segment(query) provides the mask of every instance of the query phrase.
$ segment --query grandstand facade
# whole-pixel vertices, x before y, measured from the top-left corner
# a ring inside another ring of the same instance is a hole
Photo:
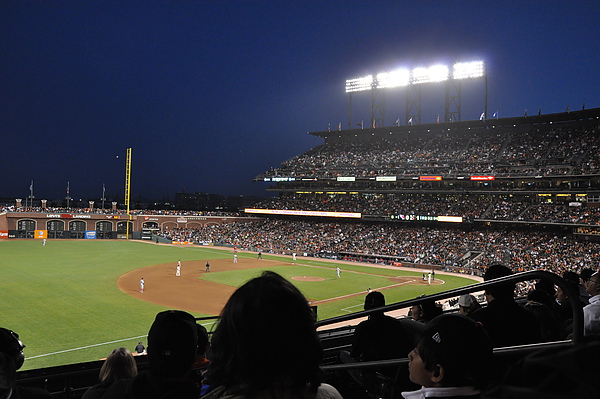
[[[222,216],[208,216],[201,213],[186,213],[182,212],[167,214],[158,214],[147,211],[129,215],[123,212],[105,210],[75,209],[53,209],[41,208],[34,211],[18,208],[13,210],[7,209],[0,212],[0,238],[43,239],[126,239],[129,232],[129,238],[150,240],[157,239],[155,232],[177,229],[192,229],[207,225],[218,225],[224,223],[233,223],[241,220],[248,221],[248,217]],[[129,231],[127,228],[129,221]]]

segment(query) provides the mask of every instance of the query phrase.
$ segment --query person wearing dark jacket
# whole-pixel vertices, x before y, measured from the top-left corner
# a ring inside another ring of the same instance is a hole
[[[534,314],[517,304],[514,298],[514,283],[503,283],[498,285],[487,288],[485,293],[488,304],[487,306],[472,313],[471,317],[482,324],[492,340],[494,347],[506,347],[540,342],[540,329]],[[487,269],[484,275],[484,282],[511,275],[512,271],[506,266],[499,264],[494,264]]]

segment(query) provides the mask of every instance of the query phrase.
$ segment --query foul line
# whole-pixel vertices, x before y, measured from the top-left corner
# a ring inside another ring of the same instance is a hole
[[[111,344],[132,340],[147,337],[146,335],[139,336],[133,337],[101,343],[89,345],[81,347],[76,348],[68,349],[61,351],[54,352],[28,357],[25,358],[28,360],[38,358],[70,352],[101,346]],[[213,324],[216,322],[208,322],[210,323],[201,324],[204,326]]]

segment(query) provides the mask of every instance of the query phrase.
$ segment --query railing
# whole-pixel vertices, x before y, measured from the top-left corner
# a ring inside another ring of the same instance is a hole
[[[424,298],[417,298],[392,304],[377,308],[340,316],[317,322],[317,327],[320,327],[368,316],[375,313],[391,311],[411,307],[426,301],[437,301],[470,293],[484,290],[489,287],[505,283],[515,283],[528,280],[545,279],[549,280],[560,287],[568,295],[573,313],[573,330],[572,339],[573,343],[579,343],[583,337],[583,312],[581,307],[577,305],[575,299],[579,297],[579,292],[575,292],[572,288],[565,283],[565,280],[555,274],[545,271],[538,270],[524,272],[451,290],[435,294],[429,295]]]
[[[540,349],[568,347],[581,342],[583,338],[583,309],[578,304],[579,293],[565,284],[565,280],[555,274],[545,271],[528,271],[444,292],[393,304],[378,308],[341,316],[321,321],[316,324],[319,327],[351,320],[383,311],[387,312],[417,305],[425,301],[436,301],[474,292],[481,291],[493,286],[508,282],[513,283],[536,279],[547,279],[560,287],[568,295],[573,313],[573,332],[570,340],[557,341],[544,343],[494,348],[494,358],[521,358]],[[407,367],[408,361],[407,357],[397,359],[341,364],[322,365],[322,370],[326,372],[355,369],[369,369],[380,368],[388,366]]]

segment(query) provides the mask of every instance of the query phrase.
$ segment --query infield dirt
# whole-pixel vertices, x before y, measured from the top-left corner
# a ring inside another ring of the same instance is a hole
[[[125,293],[143,300],[175,309],[180,309],[192,312],[213,315],[219,315],[225,304],[236,288],[229,286],[200,279],[205,273],[205,260],[182,262],[181,276],[176,276],[177,262],[155,265],[135,270],[121,276],[117,282],[119,289]],[[220,259],[210,260],[210,273],[224,271],[257,268],[268,266],[279,266],[286,263],[279,260],[240,258],[237,263],[233,263],[231,259]],[[428,284],[421,279],[416,277],[392,277],[390,288],[396,285],[409,284]],[[310,280],[312,276],[298,276],[296,279],[318,283],[318,279]],[[144,293],[140,292],[139,280],[144,277],[145,285]],[[332,298],[327,300],[319,301],[320,303],[334,301],[342,298]],[[343,298],[359,295],[364,295],[364,292],[344,296]],[[442,283],[436,280],[435,284]]]

